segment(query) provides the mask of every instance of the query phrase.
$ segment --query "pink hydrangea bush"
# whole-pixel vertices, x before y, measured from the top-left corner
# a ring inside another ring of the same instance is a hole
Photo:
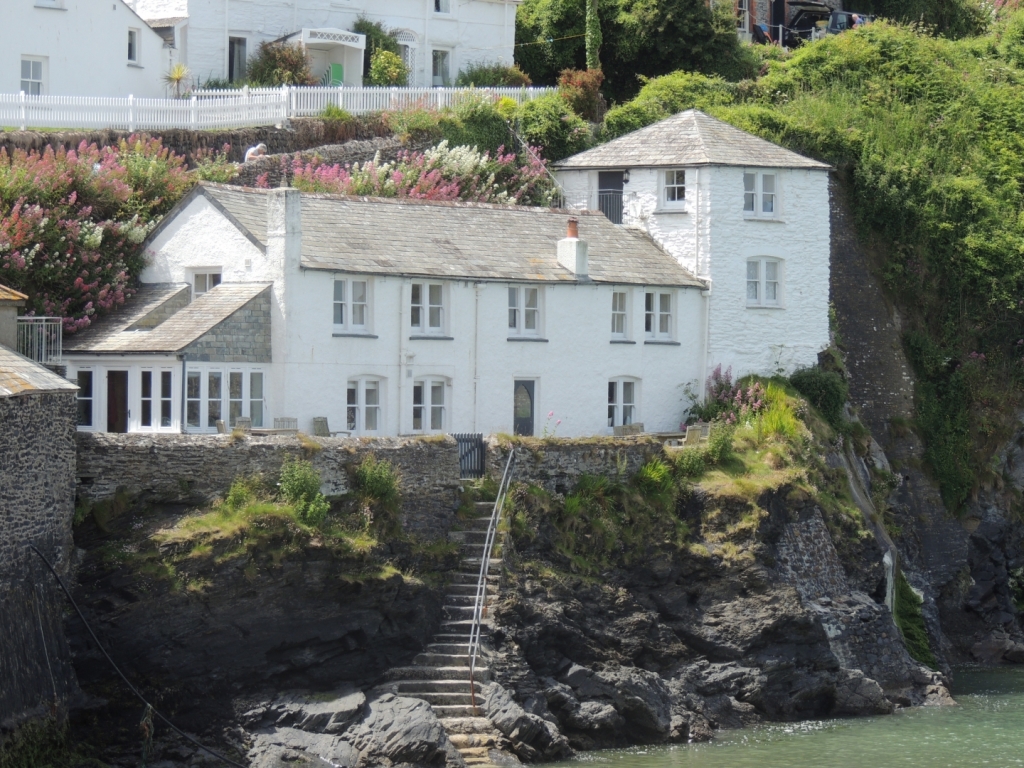
[[[186,171],[184,160],[163,147],[159,140],[144,136],[134,136],[115,147],[101,148],[83,143],[75,150],[45,148],[43,152],[15,151],[11,157],[0,149],[0,282],[28,295],[30,314],[63,316],[65,332],[72,333],[89,325],[96,317],[123,303],[132,291],[132,282],[145,265],[141,244],[163,214],[186,192],[193,182]]]
[[[765,388],[760,382],[754,381],[746,386],[741,383],[733,383],[732,378],[731,367],[723,371],[720,363],[712,372],[706,382],[706,397],[703,403],[694,405],[691,409],[690,414],[704,421],[719,419],[728,424],[735,424],[767,409],[770,405],[765,396]]]

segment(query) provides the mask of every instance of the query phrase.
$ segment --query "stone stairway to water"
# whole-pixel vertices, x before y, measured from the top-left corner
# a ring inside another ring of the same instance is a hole
[[[387,674],[387,687],[398,695],[421,699],[429,703],[455,746],[469,765],[490,765],[489,750],[496,747],[500,736],[489,719],[484,716],[481,684],[490,681],[490,668],[481,665],[479,654],[472,682],[477,706],[474,710],[471,692],[469,646],[477,584],[493,502],[476,502],[476,515],[464,531],[451,531],[450,538],[460,541],[462,555],[461,568],[448,587],[443,607],[444,617],[438,632],[420,654],[414,658],[411,666],[392,668]],[[501,559],[491,557],[481,635],[487,638],[491,625],[488,608],[497,594]]]

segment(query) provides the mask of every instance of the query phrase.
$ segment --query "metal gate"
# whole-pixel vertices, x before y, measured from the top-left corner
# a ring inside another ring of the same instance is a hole
[[[456,433],[451,436],[456,440],[459,452],[460,478],[476,478],[483,477],[485,470],[485,447],[482,433]]]

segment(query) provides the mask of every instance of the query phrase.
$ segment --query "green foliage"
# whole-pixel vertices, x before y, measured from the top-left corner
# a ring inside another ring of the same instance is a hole
[[[529,76],[516,65],[508,65],[497,62],[477,62],[469,65],[466,69],[460,70],[454,85],[465,87],[469,86],[484,87],[488,86],[497,87],[513,87],[530,86],[532,82]]]
[[[462,99],[450,112],[443,115],[439,120],[439,126],[444,138],[448,140],[450,146],[473,146],[480,150],[494,154],[500,149],[512,146],[512,138],[508,122],[499,111],[495,103],[491,99],[481,96]]]
[[[1001,3],[983,4],[977,0],[867,0],[853,7],[867,13],[874,13],[887,19],[905,23],[921,23],[924,27],[933,29],[935,33],[951,38],[961,38],[982,34],[986,29],[992,10],[992,5],[997,6]]]
[[[706,459],[707,453],[706,449],[698,447],[688,447],[682,449],[674,458],[675,467],[678,475],[682,478],[697,478],[704,474],[707,469],[707,463]]]
[[[365,516],[368,530],[380,537],[396,535],[400,529],[399,515],[401,507],[400,477],[392,463],[386,460],[378,460],[375,455],[369,453],[354,470],[352,481],[353,488],[360,502],[362,512]]]
[[[544,158],[550,161],[559,160],[586,149],[590,142],[590,132],[584,120],[570,109],[559,94],[549,94],[522,104],[517,113],[520,134],[529,145],[540,147]]]
[[[346,110],[333,103],[328,103],[318,115],[320,119],[327,121],[345,123],[353,120],[353,115]]]
[[[380,86],[406,86],[408,82],[409,68],[398,54],[378,47],[371,56],[371,61],[367,81],[367,85]]]
[[[228,510],[235,512],[256,502],[258,498],[264,494],[264,486],[261,478],[255,477],[239,477],[234,480],[223,502]],[[319,492],[319,486],[316,491]]]
[[[586,64],[588,70],[601,70],[600,55],[600,49],[602,41],[602,35],[598,0],[586,0],[586,36],[585,40]]]
[[[300,520],[306,524],[315,527],[323,522],[329,510],[329,504],[320,491],[321,481],[319,473],[308,460],[286,460],[282,467],[279,482],[281,494],[285,500],[295,508]]]
[[[601,139],[610,140],[647,126],[678,112],[693,108],[707,111],[714,107],[733,104],[738,96],[736,86],[718,77],[709,78],[695,73],[680,71],[647,82],[633,101],[611,109],[606,116]]]
[[[264,41],[259,44],[256,52],[248,59],[246,70],[248,84],[257,87],[272,87],[284,85],[314,85],[316,81],[311,73],[310,62],[303,48],[296,45]]]
[[[228,182],[238,174],[238,165],[229,160],[230,145],[225,144],[220,152],[209,149],[203,149],[197,150],[193,157],[193,167],[192,172],[195,177],[201,180],[222,183]]]
[[[372,21],[364,16],[359,16],[353,25],[352,31],[366,36],[366,45],[364,51],[364,59],[363,76],[367,77],[371,71],[373,54],[378,51],[387,51],[397,56],[400,52],[395,31],[387,29],[383,23]]]
[[[923,602],[912,589],[901,571],[897,579],[894,602],[894,620],[903,637],[905,646],[912,658],[934,669],[937,668],[937,662],[931,649],[928,635],[925,627],[922,609]]]
[[[843,408],[848,396],[848,384],[838,372],[824,370],[818,366],[797,371],[790,377],[790,384],[816,408],[833,428],[839,429],[843,422]]]
[[[716,420],[711,423],[707,441],[703,445],[692,447],[685,447],[672,457],[676,474],[680,479],[696,479],[712,468],[729,460],[733,453],[733,441],[736,431],[736,426],[720,420]]]
[[[79,762],[69,749],[66,726],[62,726],[53,720],[48,719],[40,721],[27,723],[0,742],[0,768],[59,768],[71,764],[79,766]]]

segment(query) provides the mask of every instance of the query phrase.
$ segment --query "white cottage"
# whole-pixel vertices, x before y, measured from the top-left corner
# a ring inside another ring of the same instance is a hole
[[[244,80],[246,58],[253,53],[260,42],[281,39],[302,40],[313,58],[314,74],[319,78],[326,74],[331,63],[341,66],[344,85],[360,84],[363,36],[351,34],[352,26],[360,15],[396,31],[402,55],[411,70],[409,86],[452,85],[459,71],[474,62],[513,63],[516,8],[522,0],[390,0],[381,3],[368,0],[303,0],[263,0],[257,3],[246,0],[129,0],[139,13],[171,41],[193,73],[204,81],[210,77]]]
[[[705,286],[644,233],[613,225],[602,213],[579,214],[578,232],[568,211],[479,204],[303,195],[293,189],[259,190],[203,184],[180,203],[150,237],[142,290],[125,307],[64,344],[70,378],[80,386],[80,430],[208,432],[247,416],[257,428],[287,417],[309,432],[314,418],[326,416],[331,430],[366,436],[461,432],[579,435],[611,434],[615,427],[642,423],[647,431],[676,431],[688,405],[685,386],[704,379],[706,320]]]
[[[735,375],[787,373],[817,363],[817,354],[829,344],[828,319],[830,235],[828,165],[800,155],[738,129],[697,110],[689,110],[557,163],[556,173],[570,208],[604,212],[611,222],[646,232],[689,271],[709,284],[706,367],[731,366]]]
[[[162,78],[173,61],[174,52],[154,30],[122,0],[5,0],[3,22],[0,26],[0,93],[17,93],[22,90],[28,95],[67,95],[161,97],[166,94]]]

